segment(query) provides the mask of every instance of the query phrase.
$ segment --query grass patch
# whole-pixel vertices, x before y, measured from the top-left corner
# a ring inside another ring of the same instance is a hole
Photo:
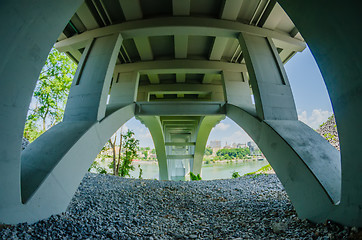
[[[248,173],[243,175],[244,176],[249,176],[251,175],[258,176],[262,174],[267,174],[267,172],[273,170],[270,164],[269,164],[265,166],[257,170],[258,171]]]

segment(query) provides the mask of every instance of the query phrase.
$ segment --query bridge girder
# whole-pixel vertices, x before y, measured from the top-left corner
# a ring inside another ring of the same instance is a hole
[[[263,151],[286,189],[300,217],[320,222],[330,219],[349,226],[362,226],[362,189],[360,150],[359,128],[361,115],[358,110],[362,101],[358,89],[362,88],[360,60],[361,54],[360,35],[350,36],[359,21],[350,19],[359,15],[357,9],[307,1],[280,1],[304,34],[324,76],[334,108],[340,136],[341,155],[310,128],[298,121],[291,89],[282,65],[296,52],[304,49],[305,45],[296,27],[283,15],[273,19],[273,13],[281,7],[277,4],[266,5],[263,11],[256,9],[248,24],[238,22],[247,15],[232,8],[241,4],[224,1],[218,19],[209,17],[177,16],[191,14],[193,6],[187,0],[180,8],[174,0],[173,17],[160,18],[143,15],[141,11],[147,11],[132,1],[122,7],[133,10],[126,11],[120,24],[114,24],[110,16],[99,16],[93,19],[88,5],[76,0],[50,2],[45,0],[38,1],[37,5],[24,0],[15,1],[1,1],[0,20],[13,23],[0,29],[2,37],[0,41],[3,57],[0,61],[0,117],[2,133],[0,137],[0,151],[2,155],[0,162],[0,222],[5,223],[33,222],[64,211],[84,173],[97,153],[113,132],[123,123],[136,114],[148,123],[158,149],[160,172],[161,179],[169,179],[169,163],[166,158],[193,157],[192,170],[198,173],[199,165],[196,155],[201,153],[210,130],[220,117],[226,114],[246,130]],[[63,122],[53,127],[34,142],[22,153],[20,149],[26,115],[36,81],[47,54],[58,36],[59,41],[55,46],[79,62],[77,73],[74,79]],[[176,109],[156,110],[155,105],[170,106],[186,99],[185,87],[167,101],[167,93],[158,92],[155,103],[151,101],[147,103],[137,102],[139,86],[150,84],[167,84],[171,81],[183,84],[193,83],[223,85],[224,99],[217,108],[213,102],[201,102],[195,95],[187,106]],[[176,122],[192,114],[198,123],[185,129],[162,121],[174,118]],[[73,34],[66,28],[59,38],[59,33],[77,10],[78,23],[79,33]],[[163,63],[160,47],[154,39],[161,41],[165,49],[171,46],[173,60],[167,56]],[[197,55],[199,48],[193,46],[211,42],[211,47]],[[281,20],[287,29],[276,29]],[[198,142],[198,132],[205,127]],[[243,1],[243,4],[252,4],[256,1]],[[129,8],[129,4],[136,4],[136,8]],[[335,19],[336,14],[346,18]],[[202,61],[204,52],[208,61]],[[250,99],[254,95],[255,105]],[[176,115],[182,111],[185,116]],[[213,73],[222,78],[214,78]]]

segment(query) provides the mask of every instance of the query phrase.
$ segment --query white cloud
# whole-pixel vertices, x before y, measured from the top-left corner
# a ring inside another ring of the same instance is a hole
[[[315,109],[311,112],[313,113],[309,116],[308,117],[307,111],[303,111],[298,115],[298,119],[303,122],[309,126],[314,129],[316,129],[332,115],[332,112],[325,110],[317,109]]]
[[[127,132],[129,129],[125,123],[121,128],[121,130],[123,134],[127,133]]]
[[[215,130],[219,130],[223,131],[227,130],[230,126],[229,124],[226,124],[222,122],[221,122],[215,126]]]

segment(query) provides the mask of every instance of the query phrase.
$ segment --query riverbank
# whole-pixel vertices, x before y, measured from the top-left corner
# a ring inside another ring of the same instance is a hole
[[[84,178],[75,195],[66,213],[30,225],[26,224],[21,224],[0,229],[0,239],[12,239],[16,238],[25,239],[33,238],[48,239],[191,239],[293,239],[340,239],[357,236],[356,229],[345,228],[332,223],[320,224],[313,224],[303,220],[299,220],[281,184],[274,174],[245,176],[237,179],[183,182],[129,179],[106,175],[101,175],[88,173]]]

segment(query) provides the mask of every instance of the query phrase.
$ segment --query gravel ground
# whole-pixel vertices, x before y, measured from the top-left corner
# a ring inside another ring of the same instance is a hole
[[[192,182],[184,182],[126,179],[112,176],[92,174],[88,173],[84,178],[71,203],[66,213],[53,216],[48,219],[30,225],[26,224],[19,224],[15,226],[0,226],[0,239],[150,239],[298,239],[357,239],[361,234],[358,229],[343,227],[333,223],[313,224],[305,220],[299,220],[281,184],[274,174],[266,175],[253,175],[235,179]]]

